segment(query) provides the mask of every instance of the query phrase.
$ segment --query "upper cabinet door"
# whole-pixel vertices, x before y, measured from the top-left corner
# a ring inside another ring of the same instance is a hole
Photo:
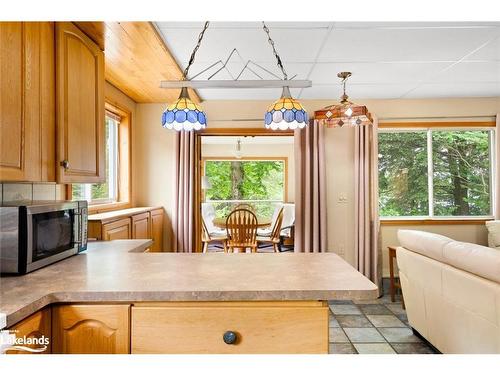
[[[105,116],[104,107],[104,55],[97,45],[72,23],[61,22],[56,24],[56,89],[57,111],[57,179],[58,183],[88,183],[103,182],[105,178],[105,160],[104,137]]]
[[[49,22],[0,22],[0,181],[55,181],[55,122],[54,31],[54,24]]]

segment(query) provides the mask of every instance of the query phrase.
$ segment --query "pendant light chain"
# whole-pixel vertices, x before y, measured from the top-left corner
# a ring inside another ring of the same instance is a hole
[[[183,73],[182,80],[186,80],[188,75],[189,70],[191,66],[194,62],[196,53],[200,46],[205,32],[209,26],[209,21],[206,21],[202,30],[199,35],[197,44],[193,50],[189,60],[188,64]]]
[[[263,26],[263,29],[266,33],[268,37],[268,41],[271,46],[272,46],[274,56],[276,57],[278,67],[280,68],[283,74],[285,80],[289,79],[285,70],[280,57],[275,47],[275,44],[273,40],[270,35],[270,32],[264,21],[262,22]]]

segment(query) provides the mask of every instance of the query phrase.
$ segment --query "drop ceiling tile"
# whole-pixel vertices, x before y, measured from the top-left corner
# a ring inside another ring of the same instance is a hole
[[[356,98],[366,99],[377,98],[391,99],[392,98],[398,98],[413,87],[415,85],[407,84],[384,85],[382,84],[362,84],[358,85],[350,85],[348,91],[351,100],[356,101]],[[302,99],[331,99],[335,101],[342,95],[342,89],[340,85],[313,85],[313,87],[305,89],[300,97]]]
[[[243,70],[246,64],[246,61],[236,61],[236,58],[234,63],[228,63],[224,69],[222,62],[196,77],[196,79],[207,79],[220,69],[222,70],[211,79],[234,79],[243,71],[240,79],[282,79],[282,73],[275,63],[259,63],[258,65],[250,63],[247,68]],[[295,79],[306,79],[306,78],[314,63],[310,62],[308,63],[285,63],[285,69],[289,78],[291,78],[296,75]],[[200,64],[193,65],[190,71],[190,76],[192,77],[210,66],[212,64]]]
[[[423,29],[428,28],[441,29],[445,28],[449,29],[458,28],[479,28],[500,27],[500,22],[335,22],[335,28],[356,29],[354,28],[363,29]]]
[[[260,62],[274,62],[275,58],[264,31],[252,28],[223,28],[209,29],[205,32],[205,36],[196,56],[196,63],[211,63],[220,59],[224,61],[235,47],[245,61],[249,59]],[[284,61],[313,62],[327,31],[323,28],[311,29],[274,28],[270,27],[271,35],[278,51]],[[196,43],[200,30],[195,28],[181,28],[170,27],[159,29],[168,47],[182,67],[185,66]]]
[[[468,61],[475,60],[479,60],[500,61],[500,38],[496,38],[498,39],[492,41],[474,53],[469,56],[464,60]]]
[[[422,29],[333,29],[319,58],[320,61],[432,61],[455,61],[463,57],[482,44],[498,35],[500,29],[493,27],[486,28],[444,28]]]
[[[204,100],[269,100],[271,105],[271,102],[278,99],[281,95],[282,89],[273,88],[271,89],[268,88],[264,89],[203,89],[198,91]],[[292,96],[296,97],[299,93],[299,89],[291,89]]]
[[[402,83],[420,82],[439,72],[451,64],[448,63],[366,63],[347,62],[343,63],[317,63],[314,68],[310,77],[314,84],[338,84],[341,80],[337,77],[337,73],[343,71],[349,71],[354,74],[350,77],[348,83],[362,84],[385,83],[389,84]]]
[[[500,82],[500,60],[496,62],[461,62],[454,65],[448,69],[442,72],[431,81],[436,82],[447,82],[451,83],[468,82],[474,82],[478,83],[483,82]]]
[[[461,83],[441,83],[423,84],[419,86],[414,90],[407,94],[406,94],[404,98],[429,98],[452,97],[491,97],[500,96],[500,82],[494,83],[477,83],[473,82],[467,83],[459,82]]]

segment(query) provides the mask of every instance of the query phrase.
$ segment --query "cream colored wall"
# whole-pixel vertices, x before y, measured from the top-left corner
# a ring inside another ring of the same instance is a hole
[[[288,192],[287,202],[294,202],[294,192],[295,176],[293,144],[246,144],[243,137],[242,146],[243,157],[283,157],[287,158],[288,178],[287,182]],[[233,157],[234,153],[235,145],[223,144],[202,144],[202,157]]]
[[[137,104],[138,122],[134,142],[136,149],[134,160],[135,180],[137,204],[156,204],[164,206],[170,217],[174,201],[172,184],[174,171],[173,146],[173,132],[161,128],[160,121],[164,104]],[[353,265],[355,260],[353,247],[354,229],[354,218],[353,133],[351,129],[327,129],[325,143],[327,163],[327,201],[329,234],[328,243],[329,250],[339,253]],[[423,118],[447,116],[493,116],[500,111],[500,98],[454,98],[448,99],[378,100],[355,100],[367,105],[372,113],[376,114],[379,118]],[[263,126],[261,119],[270,101],[205,101],[202,105],[207,114],[208,126],[212,128],[245,127],[259,128]],[[453,226],[411,227],[412,229],[431,230],[450,237],[470,242],[485,243],[485,233],[482,227],[474,225]],[[388,275],[387,254],[386,246],[396,244],[395,234],[398,227],[382,227],[382,236],[384,267],[384,275]],[[302,100],[309,113],[337,101],[333,100]],[[347,203],[338,202],[339,194],[346,194]]]

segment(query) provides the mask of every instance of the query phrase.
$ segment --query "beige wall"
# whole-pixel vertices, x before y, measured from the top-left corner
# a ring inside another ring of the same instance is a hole
[[[287,202],[294,202],[294,192],[295,176],[293,144],[245,144],[244,138],[242,141],[242,147],[243,157],[278,157],[287,159],[288,177],[287,181],[288,191]],[[202,157],[233,157],[234,153],[235,145],[223,144],[202,144]]]
[[[173,132],[162,128],[160,122],[164,104],[137,104],[137,125],[133,144],[135,148],[134,165],[135,176],[134,180],[136,203],[162,205],[170,216],[173,205],[173,188],[172,184],[174,171],[173,146]],[[328,226],[329,230],[328,243],[329,250],[339,253],[350,263],[354,263],[353,239],[354,235],[354,218],[353,133],[351,129],[327,129],[325,142],[327,165],[327,190]],[[372,100],[355,100],[367,105],[371,111],[380,118],[423,118],[447,116],[493,116],[500,111],[500,98],[459,98],[455,99]],[[268,101],[206,101],[201,103],[207,114],[208,126],[212,128],[233,127],[261,127],[263,115],[269,103]],[[431,230],[461,240],[485,244],[485,230],[480,226],[470,225],[436,226],[429,227],[417,226],[412,229]],[[384,276],[388,273],[386,245],[397,244],[395,234],[398,227],[382,227],[382,243],[384,247]],[[304,100],[303,103],[310,113],[336,101],[337,100]],[[338,202],[340,194],[346,194],[347,203]]]

